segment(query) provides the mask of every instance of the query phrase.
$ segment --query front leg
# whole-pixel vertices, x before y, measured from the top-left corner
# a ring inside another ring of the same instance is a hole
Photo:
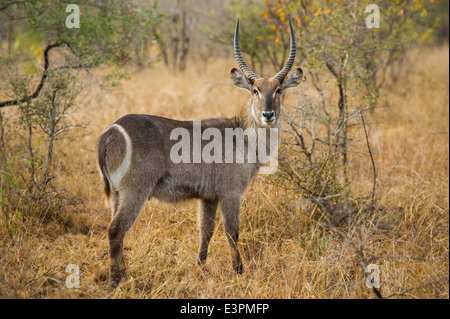
[[[240,198],[229,198],[227,199],[221,199],[220,202],[222,218],[226,235],[229,243],[231,256],[232,260],[233,269],[239,274],[243,272],[243,267],[240,255],[238,248],[239,228],[239,218]]]
[[[198,264],[203,264],[206,262],[208,247],[209,243],[214,231],[215,223],[216,211],[217,213],[218,200],[203,200],[203,199],[199,201],[198,211],[198,215],[200,238],[200,243],[198,259]]]

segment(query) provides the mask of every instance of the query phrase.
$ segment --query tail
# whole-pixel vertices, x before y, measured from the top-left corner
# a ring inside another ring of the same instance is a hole
[[[104,140],[102,135],[98,140],[96,146],[97,159],[98,169],[100,174],[103,179],[104,183],[104,192],[106,196],[108,200],[111,194],[111,188],[110,183],[108,178],[108,174],[105,161],[106,155],[106,142],[105,144],[103,140]]]

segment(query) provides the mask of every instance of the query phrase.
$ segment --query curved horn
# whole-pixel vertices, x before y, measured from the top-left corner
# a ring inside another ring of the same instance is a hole
[[[256,79],[261,78],[249,68],[243,59],[241,54],[240,52],[238,36],[239,26],[239,17],[237,20],[234,37],[234,50],[235,58],[239,66],[239,67],[245,76],[253,83]]]
[[[281,84],[289,72],[294,62],[296,53],[296,48],[294,32],[292,26],[290,18],[289,17],[290,37],[290,51],[288,59],[285,64],[285,66],[274,76]]]

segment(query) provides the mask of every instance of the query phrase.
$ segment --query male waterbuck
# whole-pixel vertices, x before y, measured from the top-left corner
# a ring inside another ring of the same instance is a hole
[[[245,161],[226,161],[226,154],[221,153],[220,146],[226,151],[230,144],[226,139],[215,145],[214,152],[218,152],[218,156],[212,161],[199,156],[202,148],[207,145],[207,140],[202,138],[201,145],[195,145],[195,123],[203,137],[224,136],[230,131],[254,129],[255,135],[280,127],[281,109],[281,95],[285,89],[297,86],[302,81],[303,71],[298,67],[287,77],[295,58],[295,38],[290,20],[290,54],[284,67],[274,76],[268,79],[261,78],[247,66],[240,53],[238,37],[239,19],[236,25],[234,40],[234,49],[235,57],[241,71],[234,68],[231,71],[231,80],[235,85],[248,91],[251,97],[238,116],[231,118],[206,119],[199,121],[179,121],[155,116],[131,114],[121,118],[109,127],[97,140],[96,148],[99,170],[105,185],[105,192],[111,203],[112,219],[108,229],[110,249],[110,277],[112,285],[117,285],[125,276],[125,266],[122,251],[124,237],[137,218],[145,201],[153,197],[165,201],[176,202],[194,198],[199,199],[198,219],[199,223],[200,239],[198,262],[203,265],[206,261],[209,242],[213,234],[217,207],[220,203],[222,219],[230,248],[233,268],[236,272],[241,273],[243,269],[240,254],[237,247],[239,231],[239,213],[241,196],[259,170],[264,164],[258,158],[251,160],[250,156],[244,156]],[[172,134],[178,130],[188,132],[191,137],[184,145],[192,154],[184,161],[174,160],[174,146],[178,143]],[[261,153],[260,139],[250,138],[250,134],[245,134],[243,144],[238,141],[239,133],[231,137],[231,148],[238,158],[238,144],[244,146],[244,152],[252,148]]]

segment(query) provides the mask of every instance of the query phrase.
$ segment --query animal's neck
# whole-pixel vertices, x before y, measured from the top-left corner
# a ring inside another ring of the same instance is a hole
[[[246,106],[241,109],[239,116],[239,118],[242,123],[242,125],[244,130],[250,128],[257,130],[259,127],[253,115],[252,117],[252,102],[250,99]]]

